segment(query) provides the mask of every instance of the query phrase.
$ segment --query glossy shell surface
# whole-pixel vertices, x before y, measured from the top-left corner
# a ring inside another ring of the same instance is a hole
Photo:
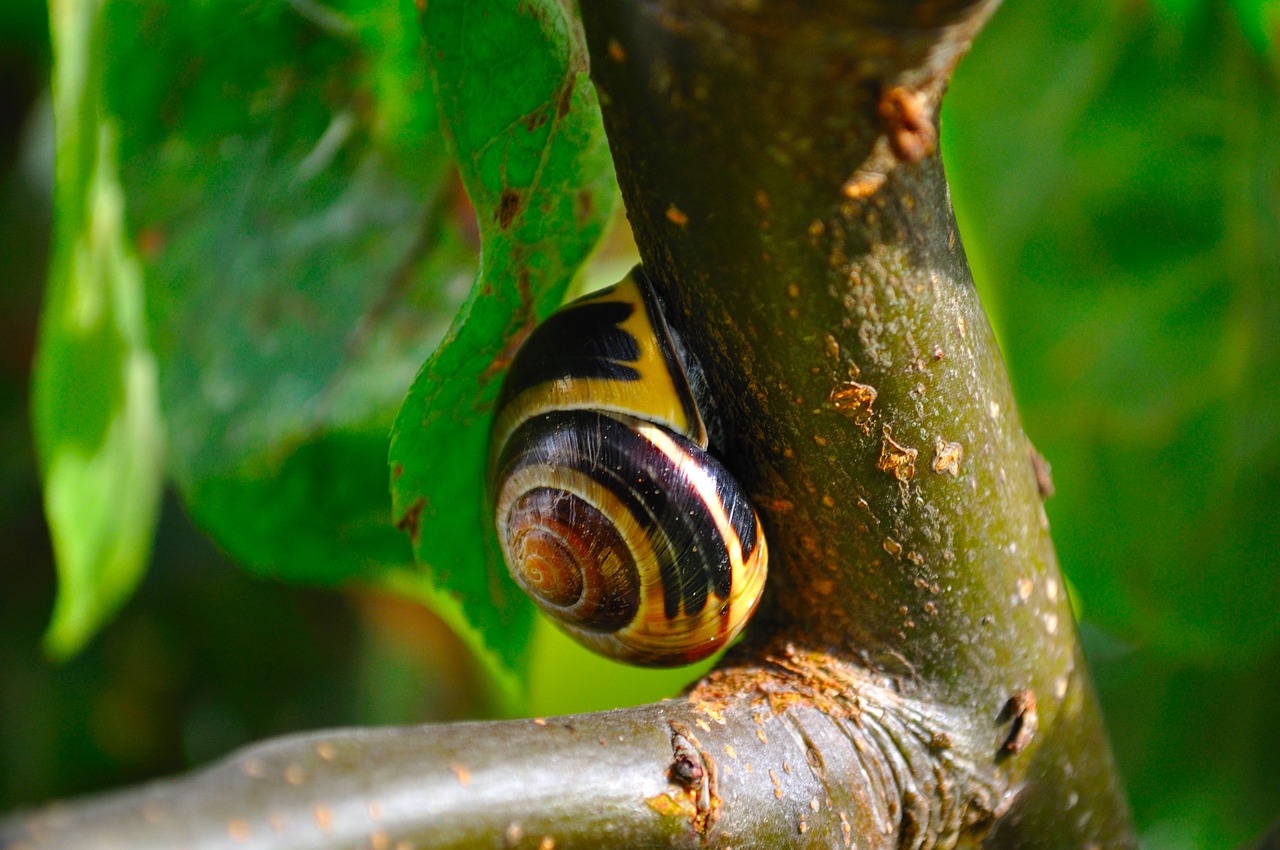
[[[514,361],[498,405],[490,473],[499,541],[511,575],[564,630],[595,651],[636,664],[662,667],[690,663],[715,652],[739,633],[757,605],[767,572],[767,548],[758,517],[737,482],[707,448],[706,430],[654,296],[638,270],[617,285],[564,307],[531,334]]]

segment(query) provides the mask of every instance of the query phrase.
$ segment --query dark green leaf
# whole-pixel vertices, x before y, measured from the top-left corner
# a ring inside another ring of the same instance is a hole
[[[482,270],[445,343],[421,370],[397,418],[390,456],[395,515],[412,540],[416,557],[439,587],[460,597],[466,614],[511,673],[524,676],[533,609],[502,566],[485,512],[483,486],[491,411],[513,340],[556,305],[603,230],[615,188],[581,35],[561,3],[553,2],[430,2],[423,21],[443,119],[478,218],[482,240]]]
[[[110,109],[122,125],[121,168],[130,202],[130,221],[150,282],[149,316],[160,368],[160,390],[171,436],[173,472],[194,518],[246,568],[263,575],[310,583],[373,582],[422,599],[432,594],[418,585],[410,547],[392,524],[384,469],[391,422],[415,371],[438,341],[475,265],[472,249],[460,240],[453,217],[456,199],[411,0],[355,0],[332,6],[309,2],[257,3],[245,7],[141,1],[109,4],[110,65],[105,82]],[[467,635],[461,616],[450,619]]]

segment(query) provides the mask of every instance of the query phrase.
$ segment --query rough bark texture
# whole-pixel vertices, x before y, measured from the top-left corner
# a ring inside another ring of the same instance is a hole
[[[244,847],[579,847],[610,846],[926,848],[978,843],[994,847],[1130,847],[1134,840],[1041,508],[1036,457],[1021,430],[1004,369],[966,267],[937,150],[936,107],[952,67],[993,2],[691,2],[583,0],[584,19],[624,197],[646,265],[658,279],[718,405],[718,443],[757,500],[770,537],[771,573],[765,601],[743,644],[683,698],[642,708],[552,720],[324,733],[260,745],[190,778],[12,819],[0,827],[4,847],[232,845]]]
[[[646,265],[663,284],[689,348],[702,364],[720,406],[724,449],[765,515],[773,562],[759,633],[786,635],[794,646],[868,674],[890,677],[903,696],[955,712],[969,737],[986,743],[992,786],[1014,795],[998,835],[1005,844],[1068,846],[1129,842],[1127,815],[1083,663],[1037,488],[1036,454],[1023,435],[1001,358],[977,298],[956,229],[937,145],[937,104],[955,62],[994,3],[696,4],[656,1],[584,3],[587,35],[624,196]]]

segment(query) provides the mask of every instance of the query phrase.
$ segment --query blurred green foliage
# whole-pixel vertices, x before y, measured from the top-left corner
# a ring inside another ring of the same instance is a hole
[[[410,2],[261,0],[239,7],[116,0],[108,5],[107,108],[119,117],[119,180],[125,188],[128,241],[147,281],[148,319],[170,439],[169,470],[198,532],[172,498],[165,504],[150,572],[135,597],[79,657],[55,669],[38,655],[53,599],[53,573],[27,426],[28,365],[47,258],[52,190],[46,13],[39,0],[13,0],[0,6],[0,104],[0,262],[10,283],[0,289],[0,537],[8,550],[0,574],[0,809],[178,770],[265,735],[324,725],[450,719],[495,711],[492,692],[474,676],[478,640],[380,589],[431,602],[457,628],[464,615],[412,561],[409,541],[391,527],[385,461],[392,414],[460,303],[504,185],[479,186],[490,167],[462,177],[480,212],[480,235],[446,156]],[[1060,555],[1081,607],[1086,645],[1147,847],[1225,847],[1254,835],[1280,810],[1280,619],[1273,611],[1280,578],[1280,405],[1273,345],[1280,320],[1279,3],[1259,0],[1163,0],[1146,4],[1009,0],[960,67],[944,112],[943,145],[968,252],[1004,347],[1029,435],[1053,466],[1057,495],[1047,503]],[[642,702],[673,691],[697,671],[635,672],[592,656],[540,624],[531,647],[532,712],[569,712]],[[233,570],[226,556],[259,577],[345,586],[340,593],[302,590]],[[535,312],[548,310],[579,260],[561,264]],[[484,354],[473,378],[493,356],[492,337],[462,338]]]
[[[487,3],[482,14],[468,2],[435,2],[422,16],[427,55],[440,105],[442,127],[475,211],[481,242],[479,274],[446,339],[418,374],[397,416],[389,451],[393,515],[412,541],[415,556],[435,587],[460,599],[467,623],[481,634],[491,676],[522,697],[526,686],[535,609],[502,564],[491,521],[487,519],[486,466],[492,409],[512,342],[555,308],[604,231],[617,190],[594,90],[590,84],[585,44],[569,8],[554,2]]]
[[[1142,5],[1073,0],[1064,4],[1009,2],[999,11],[959,70],[944,112],[944,147],[967,248],[1007,358],[1028,435],[1052,464],[1057,493],[1047,504],[1059,556],[1082,608],[1086,642],[1136,813],[1152,847],[1230,846],[1256,833],[1280,811],[1279,714],[1280,584],[1280,354],[1280,163],[1275,4],[1184,2]]]
[[[73,655],[131,594],[141,577],[149,557],[163,479],[164,442],[157,383],[157,364],[149,345],[142,273],[129,245],[124,220],[126,201],[118,170],[119,119],[106,108],[101,96],[107,64],[100,21],[82,4],[51,5],[54,54],[52,100],[55,114],[54,227],[48,279],[33,376],[33,420],[49,525],[56,558],[59,592],[45,643],[53,657]]]

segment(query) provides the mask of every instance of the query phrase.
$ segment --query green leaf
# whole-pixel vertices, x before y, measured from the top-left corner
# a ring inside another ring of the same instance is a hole
[[[53,2],[51,20],[55,52],[54,97],[56,136],[54,245],[35,367],[33,413],[45,493],[45,506],[57,563],[59,586],[53,617],[45,641],[49,654],[62,659],[75,653],[133,592],[149,557],[163,475],[163,433],[158,410],[156,365],[146,339],[142,275],[124,234],[125,200],[120,187],[116,160],[118,123],[102,109],[101,90],[105,36],[97,2]]]
[[[457,227],[458,196],[440,130],[412,0],[352,0],[335,6],[308,2],[253,4],[245,7],[139,0],[109,5],[110,64],[104,82],[110,108],[121,126],[121,170],[131,205],[131,224],[151,285],[148,308],[160,370],[160,392],[170,428],[172,472],[194,519],[245,568],[259,575],[314,584],[373,583],[431,602],[430,588],[420,587],[409,544],[392,524],[385,472],[390,426],[415,372],[442,335],[475,268],[474,252]],[[460,615],[450,617],[475,650],[481,645]]]
[[[464,611],[511,677],[522,679],[526,672],[534,609],[509,577],[499,557],[485,503],[484,481],[491,411],[514,340],[559,303],[566,288],[603,231],[615,191],[612,171],[580,31],[559,2],[431,2],[424,17],[429,57],[444,124],[478,218],[483,245],[481,271],[445,342],[419,373],[396,421],[390,455],[395,516],[412,541],[415,555],[435,585],[460,599]]]

